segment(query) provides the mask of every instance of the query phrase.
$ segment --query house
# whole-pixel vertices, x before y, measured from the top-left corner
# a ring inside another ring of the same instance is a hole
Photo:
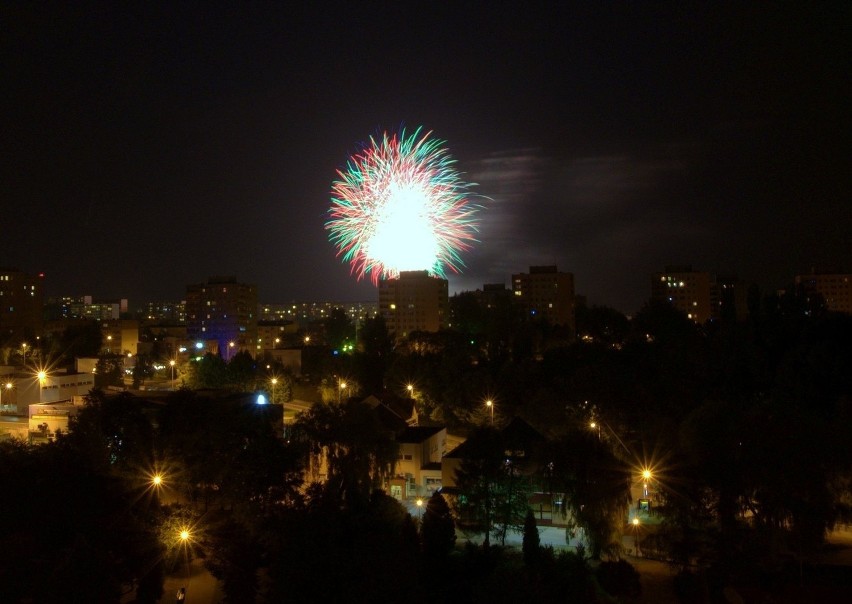
[[[443,456],[446,452],[447,434],[446,428],[442,426],[408,426],[394,437],[400,449],[395,476],[389,480],[389,494],[399,500],[406,498],[427,498],[442,487],[442,474],[441,465]]]

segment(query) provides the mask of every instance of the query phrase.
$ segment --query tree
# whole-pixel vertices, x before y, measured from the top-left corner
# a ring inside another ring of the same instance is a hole
[[[299,417],[294,426],[294,434],[297,441],[305,445],[309,461],[316,473],[323,462],[327,468],[326,493],[334,499],[347,505],[356,505],[368,499],[374,488],[378,488],[392,472],[398,457],[398,445],[370,406],[354,399],[335,404],[318,403]]]
[[[153,524],[147,521],[149,502],[123,478],[110,472],[108,467],[92,464],[90,452],[78,450],[76,442],[64,438],[38,447],[11,442],[0,442],[0,482],[3,486],[2,504],[4,513],[15,519],[0,535],[0,602],[29,601],[51,603],[72,600],[90,602],[117,602],[135,583],[144,588],[139,601],[150,601],[162,592],[162,578],[157,563],[163,552]],[[61,502],[62,513],[47,514],[32,501]],[[19,564],[22,559],[34,564]]]
[[[257,384],[257,364],[253,357],[245,350],[239,350],[230,360],[227,364],[226,373],[226,383],[234,390],[240,392],[248,392],[254,390]]]
[[[137,354],[135,363],[132,374],[132,380],[133,388],[137,389],[144,383],[145,379],[151,378],[154,374],[153,364],[148,356],[143,354]]]
[[[529,567],[536,567],[540,557],[540,536],[537,528],[535,516],[532,509],[528,509],[524,522],[522,547],[524,563]]]
[[[483,546],[489,547],[492,534],[504,544],[508,531],[521,529],[528,506],[528,492],[526,481],[517,473],[513,460],[505,458],[506,445],[500,432],[489,426],[483,426],[471,433],[465,444],[464,458],[456,472],[456,481],[461,493],[458,504],[460,515],[467,521],[479,527],[485,534]]]
[[[100,355],[96,364],[94,376],[94,384],[96,389],[104,389],[110,386],[123,386],[123,357],[114,355]]]
[[[190,388],[201,389],[207,388],[212,389],[216,389],[224,387],[227,382],[227,367],[225,361],[219,356],[208,352],[200,360],[190,363],[189,378],[188,380]]]
[[[331,347],[337,350],[342,350],[347,342],[351,343],[354,342],[354,327],[344,308],[337,307],[332,310],[330,315],[326,322],[326,333],[327,341]]]
[[[449,506],[441,493],[436,491],[427,502],[420,529],[423,551],[426,559],[435,562],[443,559],[454,549],[456,540],[455,525]]]
[[[553,445],[552,457],[553,461],[552,477],[555,489],[564,493],[562,513],[566,515],[570,514],[576,523],[583,528],[589,541],[592,558],[599,559],[602,553],[615,554],[620,548],[620,532],[630,500],[631,470],[615,456],[607,444],[586,430],[568,434]]]

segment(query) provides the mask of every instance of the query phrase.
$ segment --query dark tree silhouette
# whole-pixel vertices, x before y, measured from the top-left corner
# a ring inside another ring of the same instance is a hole
[[[455,525],[449,506],[441,493],[436,491],[427,502],[421,525],[421,537],[424,555],[429,561],[439,561],[446,557],[454,548],[456,540]]]
[[[524,563],[529,567],[537,567],[540,556],[540,537],[536,523],[535,516],[532,509],[528,509],[524,522],[522,548]]]

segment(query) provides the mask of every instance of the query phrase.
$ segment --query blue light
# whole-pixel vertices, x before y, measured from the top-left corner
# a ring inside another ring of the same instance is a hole
[[[267,404],[267,400],[264,394],[260,393],[262,394],[258,394],[256,402],[256,404],[261,405],[265,405]]]
[[[202,342],[198,342],[195,344],[195,348],[201,350],[204,346]]]

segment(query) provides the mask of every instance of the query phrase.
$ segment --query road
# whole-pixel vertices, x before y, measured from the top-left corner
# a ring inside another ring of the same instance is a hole
[[[200,560],[194,560],[189,566],[188,576],[184,567],[176,574],[167,576],[164,583],[164,596],[159,600],[160,604],[175,604],[177,591],[182,587],[186,588],[185,604],[216,604],[223,601],[224,597],[220,584],[204,567]]]

